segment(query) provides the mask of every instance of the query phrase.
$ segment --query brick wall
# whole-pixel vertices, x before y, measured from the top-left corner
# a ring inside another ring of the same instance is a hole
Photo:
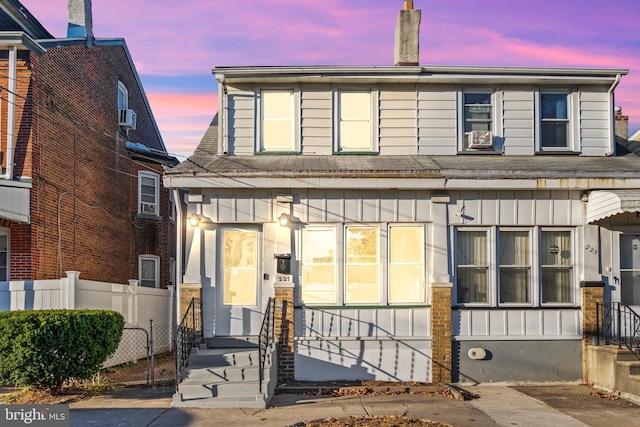
[[[588,382],[587,355],[587,347],[593,344],[594,337],[596,337],[598,332],[597,328],[598,322],[597,303],[603,303],[604,299],[604,282],[584,282],[581,284],[582,292],[583,338],[582,343],[583,382]],[[602,310],[600,316],[599,323],[602,324]]]
[[[432,382],[437,383],[450,383],[452,379],[451,371],[452,367],[452,312],[451,308],[452,298],[452,287],[451,283],[434,283],[431,287],[431,314],[432,336]]]
[[[125,147],[126,141],[139,142],[156,149],[163,149],[127,58],[123,46],[66,46],[50,49],[40,58],[33,56],[21,63],[18,84],[19,98],[26,108],[17,108],[16,175],[32,178],[31,203],[31,225],[11,224],[11,245],[10,278],[14,280],[59,278],[68,270],[80,271],[85,279],[125,283],[130,279],[138,277],[138,255],[143,254],[159,255],[161,262],[161,287],[169,283],[169,257],[175,258],[175,224],[168,219],[168,191],[162,187],[160,191],[161,218],[142,218],[137,213],[137,173],[138,169],[153,170],[162,176],[162,167],[151,161],[131,158]],[[118,81],[123,82],[129,91],[129,106],[138,114],[137,129],[126,135],[118,126],[117,105]],[[6,125],[6,108],[3,104],[0,113]],[[5,60],[0,62],[0,68],[8,66]]]
[[[274,324],[275,332],[275,339],[277,344],[278,366],[278,383],[281,384],[294,380],[294,353],[295,349],[294,344],[294,290],[293,286],[285,285],[276,285],[275,292],[275,320]]]

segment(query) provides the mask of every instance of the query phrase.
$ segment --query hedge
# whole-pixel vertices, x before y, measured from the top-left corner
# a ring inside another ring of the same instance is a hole
[[[117,349],[124,327],[124,320],[121,314],[114,311],[102,310],[35,310],[31,311],[10,311],[0,312],[0,382],[17,386],[32,386],[58,393],[65,381],[72,379],[87,379],[99,371],[105,360]]]

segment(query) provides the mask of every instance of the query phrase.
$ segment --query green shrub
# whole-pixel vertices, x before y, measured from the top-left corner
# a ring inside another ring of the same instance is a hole
[[[115,352],[121,338],[124,326],[124,320],[121,314],[114,311],[100,310],[36,310],[32,311],[10,311],[0,312],[0,382],[11,384],[17,386],[31,386],[57,393],[68,379],[88,379],[99,370],[106,359]]]

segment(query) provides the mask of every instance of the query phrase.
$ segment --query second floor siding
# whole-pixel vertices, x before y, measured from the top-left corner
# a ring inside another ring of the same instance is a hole
[[[233,155],[274,154],[330,155],[343,154],[418,155],[494,154],[503,155],[569,154],[592,156],[611,156],[612,108],[608,85],[573,85],[553,86],[531,85],[461,85],[384,83],[374,84],[297,83],[289,85],[227,85],[228,120],[221,128],[221,138],[225,137],[225,124],[228,129],[222,152]],[[488,133],[490,141],[481,146],[472,143],[472,133]]]

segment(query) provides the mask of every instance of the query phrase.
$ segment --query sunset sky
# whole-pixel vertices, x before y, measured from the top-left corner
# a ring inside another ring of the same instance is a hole
[[[93,27],[96,38],[124,38],[135,62],[167,149],[181,161],[193,152],[217,109],[217,86],[211,70],[217,66],[301,65],[393,65],[394,28],[399,10],[403,8],[402,0],[93,0]],[[420,63],[426,65],[487,65],[496,66],[625,68],[630,70],[616,90],[616,102],[630,118],[630,133],[640,128],[640,0],[414,0],[414,8],[422,10],[420,46]],[[67,26],[67,0],[19,0],[55,37],[65,37]]]

